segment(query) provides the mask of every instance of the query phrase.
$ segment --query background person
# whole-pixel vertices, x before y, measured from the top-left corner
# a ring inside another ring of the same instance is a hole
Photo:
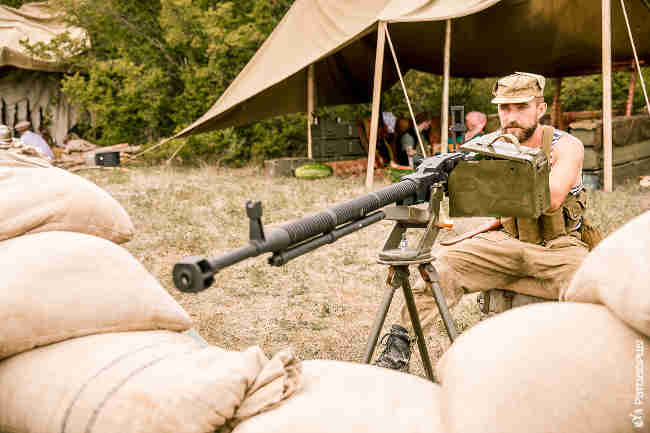
[[[16,124],[14,128],[19,135],[22,142],[27,145],[31,146],[35,148],[41,153],[51,159],[54,159],[54,155],[52,151],[47,143],[39,134],[35,133],[30,130],[32,124],[28,121],[22,121]]]
[[[464,143],[474,138],[482,136],[485,134],[484,129],[486,125],[487,121],[487,117],[483,112],[473,111],[466,114],[465,119],[465,123],[467,130],[464,136]]]
[[[400,119],[399,129],[404,131],[399,137],[399,154],[398,163],[408,167],[404,167],[413,169],[413,157],[418,153],[419,147],[419,143],[417,139],[417,134],[419,133],[425,147],[428,147],[429,143],[429,130],[431,126],[431,119],[426,119],[419,121],[416,127],[411,127],[411,121],[407,119]]]

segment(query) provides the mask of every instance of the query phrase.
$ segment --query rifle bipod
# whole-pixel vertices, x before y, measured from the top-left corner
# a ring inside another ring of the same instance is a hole
[[[396,220],[396,223],[383,248],[379,254],[378,263],[389,266],[387,282],[383,300],[374,322],[370,337],[367,344],[364,362],[370,363],[382,328],[396,289],[401,287],[403,292],[418,346],[421,359],[428,378],[434,382],[433,370],[414,299],[409,281],[409,266],[417,264],[420,274],[435,300],[452,343],[456,338],[457,332],[446,302],[439,284],[439,275],[431,263],[434,259],[431,255],[431,249],[439,231],[439,223],[440,203],[442,199],[443,191],[441,185],[434,185],[431,196],[428,211],[411,206],[394,206],[386,209],[386,219]],[[407,228],[426,228],[425,232],[419,241],[417,248],[408,248],[403,242]]]

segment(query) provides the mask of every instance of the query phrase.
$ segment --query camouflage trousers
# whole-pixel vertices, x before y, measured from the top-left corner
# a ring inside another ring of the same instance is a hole
[[[566,290],[574,274],[588,253],[588,246],[577,238],[570,235],[559,237],[543,246],[521,241],[502,231],[489,231],[440,250],[434,265],[440,276],[440,285],[450,309],[458,303],[464,294],[495,289],[501,289],[552,300],[560,299]],[[419,279],[412,289],[424,334],[428,334],[438,318],[439,312],[431,291],[426,289],[423,281]],[[413,332],[408,311],[405,304],[401,311],[401,325]]]

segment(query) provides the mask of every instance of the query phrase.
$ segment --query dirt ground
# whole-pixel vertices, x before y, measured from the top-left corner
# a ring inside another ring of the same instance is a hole
[[[171,278],[172,266],[184,257],[194,255],[209,257],[248,244],[248,222],[244,206],[247,199],[261,200],[263,204],[263,223],[274,224],[292,220],[366,193],[361,177],[332,177],[322,180],[308,181],[291,178],[268,178],[257,168],[232,169],[215,167],[185,168],[158,167],[80,172],[111,193],[125,208],[132,218],[136,228],[136,238],[124,245],[149,270],[192,316],[200,333],[212,344],[235,351],[257,344],[269,355],[285,347],[293,347],[301,359],[332,359],[358,362],[362,360],[370,330],[384,293],[387,268],[375,262],[392,225],[391,221],[383,221],[294,260],[281,268],[267,265],[267,255],[247,260],[220,272],[211,288],[199,294],[184,294],[174,288]],[[632,182],[616,188],[612,193],[592,192],[589,214],[605,234],[610,233],[633,217],[650,208],[650,190]],[[459,330],[466,330],[481,319],[474,296],[467,296],[452,312]],[[442,231],[437,240],[455,236],[481,223],[484,219],[454,219],[454,229]],[[401,292],[396,294],[384,328],[397,321],[403,298]],[[432,335],[428,343],[433,363],[442,353],[438,343],[445,336]],[[413,373],[424,375],[416,349],[410,366]],[[408,239],[414,243],[421,231],[410,229]],[[377,178],[375,189],[389,184],[383,178]],[[415,282],[414,269],[410,281]],[[440,321],[437,329],[444,329]]]

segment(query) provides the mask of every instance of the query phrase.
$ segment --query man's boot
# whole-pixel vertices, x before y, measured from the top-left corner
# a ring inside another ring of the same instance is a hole
[[[381,344],[385,344],[384,349],[375,362],[375,365],[408,373],[411,354],[411,340],[406,329],[399,325],[392,325],[390,332],[382,337]]]

